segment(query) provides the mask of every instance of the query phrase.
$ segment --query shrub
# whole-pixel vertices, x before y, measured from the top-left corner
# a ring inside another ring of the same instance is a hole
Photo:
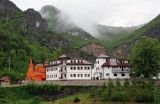
[[[135,101],[140,102],[153,102],[154,100],[153,92],[152,94],[148,89],[143,89],[145,90],[139,91],[139,92],[136,96]]]
[[[136,79],[132,79],[134,80],[131,80],[132,85],[136,85]]]
[[[91,98],[95,97],[96,93],[96,91],[94,87],[91,88],[90,98]]]
[[[122,86],[121,85],[119,77],[116,81],[116,85],[118,86]]]
[[[77,97],[75,97],[74,100],[74,102],[79,102],[81,100]]]
[[[108,92],[107,90],[103,92],[102,95],[102,99],[103,101],[107,101],[109,99]]]
[[[114,86],[113,82],[110,80],[109,79],[108,86],[108,87],[113,88]]]
[[[118,92],[120,91],[116,91],[112,94],[111,99],[113,101],[127,101],[129,98],[129,96],[127,92],[126,91],[122,91]]]
[[[124,80],[124,87],[127,87],[129,85],[129,81],[128,78]]]
[[[156,104],[160,104],[160,92],[159,92],[157,87],[155,87],[154,92],[154,103]]]

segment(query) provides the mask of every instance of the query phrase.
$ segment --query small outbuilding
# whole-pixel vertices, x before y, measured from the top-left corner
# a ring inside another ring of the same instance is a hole
[[[9,86],[11,82],[10,78],[6,77],[2,77],[0,80],[0,85],[5,86]]]

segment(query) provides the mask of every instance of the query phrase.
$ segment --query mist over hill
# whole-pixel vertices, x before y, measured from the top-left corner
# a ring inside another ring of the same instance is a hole
[[[142,25],[130,27],[121,27],[107,26],[96,23],[93,24],[89,29],[84,27],[80,27],[78,26],[70,20],[69,16],[63,12],[53,6],[49,5],[45,5],[47,6],[42,7],[40,11],[39,12],[41,13],[42,17],[46,19],[48,22],[49,28],[56,31],[61,32],[66,32],[75,36],[79,36],[84,39],[91,39],[92,37],[92,36],[105,42],[113,41],[119,38],[127,35],[137,29],[141,27]]]

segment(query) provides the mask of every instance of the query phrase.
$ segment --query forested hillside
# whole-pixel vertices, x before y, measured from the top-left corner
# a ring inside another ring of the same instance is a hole
[[[145,36],[158,39],[160,40],[160,15],[157,16],[157,17],[145,25],[139,29],[129,34],[124,37],[122,37],[118,39],[117,40],[116,42],[112,42],[110,45],[112,48],[112,52],[116,53],[115,54],[114,56],[122,56],[127,57],[129,53],[130,53],[132,48],[134,45],[136,40],[138,40],[143,36]]]
[[[48,62],[57,59],[57,57],[63,54],[67,54],[68,55],[73,54],[72,58],[73,57],[81,57],[86,59],[91,60],[90,58],[94,58],[94,56],[80,50],[80,48],[74,45],[66,39],[62,33],[58,33],[54,31],[48,29],[48,25],[46,20],[44,20],[38,12],[32,9],[29,9],[25,11],[22,11],[16,7],[13,3],[8,0],[1,0],[0,3],[0,71],[0,77],[5,76],[7,76],[11,78],[13,82],[16,81],[20,80],[20,78],[24,79],[24,77],[27,71],[29,62],[29,59],[32,58],[34,65],[36,64],[45,62],[47,60]],[[10,60],[10,67],[11,65],[10,71],[8,71],[9,63],[9,58]],[[11,12],[13,8],[14,12],[12,14]]]

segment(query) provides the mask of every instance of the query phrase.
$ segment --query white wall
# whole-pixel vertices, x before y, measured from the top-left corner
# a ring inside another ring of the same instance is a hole
[[[58,66],[51,66],[46,68],[46,80],[91,80],[91,66],[93,65],[60,65]],[[61,75],[62,73],[63,75],[63,79],[60,79]],[[64,70],[63,72],[60,72],[61,68]],[[51,71],[51,69],[54,69],[57,68],[57,70],[55,70]],[[65,67],[66,67],[66,71],[65,72]],[[49,68],[50,71],[48,71]],[[72,66],[72,71],[71,69]],[[72,73],[72,78],[71,76]],[[66,78],[65,76],[66,74]]]
[[[127,72],[112,72],[112,67],[107,68],[109,67],[103,67],[104,69],[104,78],[107,79],[111,78],[112,79],[118,79],[116,78],[123,79],[130,78],[129,74],[131,73]],[[106,76],[107,73],[109,73],[109,76]],[[126,75],[124,76],[122,76],[122,73]],[[114,76],[114,74],[117,74],[117,76]]]

